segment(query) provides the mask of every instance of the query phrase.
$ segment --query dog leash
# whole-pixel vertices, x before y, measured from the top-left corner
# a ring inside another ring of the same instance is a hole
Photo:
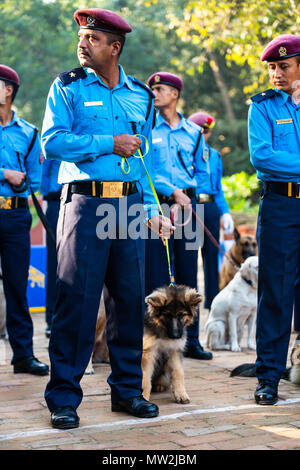
[[[167,219],[166,218],[163,213],[159,199],[151,178],[144,161],[144,157],[148,154],[149,150],[149,144],[148,139],[144,135],[135,133],[135,137],[144,139],[145,145],[145,153],[143,154],[139,148],[137,149],[138,155],[134,154],[131,156],[141,160],[145,170],[148,179],[150,184],[151,189],[159,209],[159,211],[163,219]],[[167,260],[168,266],[168,270],[170,282],[169,286],[175,285],[175,278],[171,266],[169,247],[168,239],[166,238],[164,239],[166,250]],[[127,175],[130,171],[130,165],[126,157],[122,157],[121,166],[122,172]],[[125,170],[125,165],[126,163],[127,170]]]

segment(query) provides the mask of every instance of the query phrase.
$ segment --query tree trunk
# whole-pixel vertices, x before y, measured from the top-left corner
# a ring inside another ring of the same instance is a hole
[[[215,53],[211,50],[207,50],[207,55],[210,61],[210,65],[212,70],[218,87],[220,91],[228,118],[234,123],[236,119],[235,120],[235,115],[233,109],[227,86],[223,77],[221,73]]]

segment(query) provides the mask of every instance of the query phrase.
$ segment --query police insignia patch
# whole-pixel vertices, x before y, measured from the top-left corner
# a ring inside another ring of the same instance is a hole
[[[203,149],[203,153],[202,157],[205,162],[207,162],[209,159],[209,149],[208,147],[204,147]]]

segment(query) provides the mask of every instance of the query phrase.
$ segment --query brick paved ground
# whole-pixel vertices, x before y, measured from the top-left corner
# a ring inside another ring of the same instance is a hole
[[[6,343],[6,361],[0,365],[0,450],[50,450],[54,449],[71,450],[163,450],[233,450],[244,449],[255,450],[300,449],[300,389],[286,381],[281,382],[279,390],[281,404],[271,407],[256,406],[252,397],[256,384],[256,378],[229,378],[229,370],[241,363],[254,361],[255,353],[244,348],[241,353],[225,352],[214,352],[214,360],[205,362],[185,359],[186,386],[191,398],[190,405],[180,405],[173,403],[169,392],[152,395],[152,399],[160,406],[160,417],[152,420],[139,420],[123,413],[111,413],[109,389],[106,380],[109,373],[109,365],[96,365],[94,376],[85,376],[82,381],[85,397],[79,409],[81,427],[75,430],[59,431],[51,428],[47,409],[42,396],[48,377],[36,377],[24,374],[13,375],[10,363],[10,350]],[[34,339],[35,353],[38,358],[48,362],[47,341],[44,335],[44,314],[34,314],[35,335]],[[207,312],[202,311],[201,328],[201,339],[203,336],[203,327]],[[3,340],[0,347],[0,357],[3,358],[4,346]]]

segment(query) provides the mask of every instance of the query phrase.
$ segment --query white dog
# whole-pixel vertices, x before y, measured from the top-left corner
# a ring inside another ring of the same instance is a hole
[[[241,351],[241,342],[243,335],[245,325],[248,324],[248,348],[255,350],[255,346],[252,339],[256,318],[257,300],[258,256],[250,256],[242,265],[240,269],[226,287],[220,291],[213,301],[207,322],[205,326],[207,348],[214,350],[219,350],[224,349],[238,352]]]

